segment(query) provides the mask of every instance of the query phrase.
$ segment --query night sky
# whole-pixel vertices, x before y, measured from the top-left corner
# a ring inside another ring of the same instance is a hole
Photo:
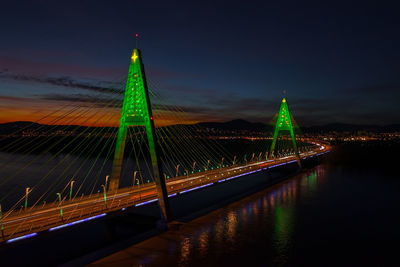
[[[376,1],[317,1],[313,2],[299,1],[210,1],[185,1],[181,3],[168,1],[61,1],[2,1],[0,11],[0,122],[37,119],[63,103],[95,97],[96,90],[114,83],[121,84],[128,71],[130,57],[135,44],[135,32],[140,34],[139,42],[148,78],[156,84],[166,103],[181,107],[196,121],[225,121],[239,118],[251,121],[268,123],[279,108],[283,90],[287,91],[288,102],[298,124],[304,126],[332,123],[375,124],[382,125],[400,123],[399,101],[400,93],[400,8],[394,2]]]

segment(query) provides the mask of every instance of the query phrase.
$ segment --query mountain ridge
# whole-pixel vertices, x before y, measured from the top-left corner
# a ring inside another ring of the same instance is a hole
[[[345,123],[329,123],[331,124],[318,125],[307,127],[300,127],[303,132],[311,133],[326,132],[354,132],[358,131],[381,132],[400,132],[400,124],[380,125],[361,125]],[[255,131],[273,131],[274,125],[257,122],[252,122],[242,119],[236,119],[224,122],[202,122],[194,124],[205,128],[210,128],[227,131]],[[34,130],[40,127],[72,127],[78,127],[78,125],[53,125],[43,124],[27,121],[17,121],[13,122],[0,123],[0,133],[9,133],[26,128],[27,129]],[[82,128],[88,127],[92,128],[96,128],[98,127],[82,126]],[[103,127],[107,129],[111,127]],[[173,125],[167,127],[173,127]]]

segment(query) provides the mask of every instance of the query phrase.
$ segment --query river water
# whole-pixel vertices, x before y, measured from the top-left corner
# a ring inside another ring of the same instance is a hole
[[[399,206],[400,202],[400,180],[396,172],[395,160],[385,161],[380,153],[388,153],[387,146],[377,153],[375,149],[366,148],[367,153],[355,158],[366,149],[360,146],[339,148],[320,165],[307,170],[278,184],[186,223],[177,222],[171,225],[168,231],[118,252],[95,263],[96,265],[115,266],[311,266],[399,266],[398,251],[400,236]],[[381,160],[374,160],[379,155]]]

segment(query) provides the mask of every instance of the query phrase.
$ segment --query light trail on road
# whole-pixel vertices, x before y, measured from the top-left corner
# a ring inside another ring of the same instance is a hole
[[[57,205],[52,203],[36,208],[32,208],[23,212],[10,212],[4,215],[1,222],[3,226],[2,235],[3,241],[8,243],[35,236],[38,232],[45,231],[52,231],[102,217],[113,211],[124,210],[129,207],[133,207],[142,206],[157,201],[157,192],[154,182],[145,185],[122,188],[113,194],[107,195],[105,200],[102,193],[101,193],[77,199],[63,201]],[[199,189],[264,170],[296,162],[295,154],[271,160],[267,160],[232,166],[203,172],[200,174],[195,173],[191,175],[174,177],[167,180],[168,197],[171,197]],[[330,147],[326,145],[315,144],[317,146],[315,150],[299,154],[301,159],[309,158],[329,152]]]

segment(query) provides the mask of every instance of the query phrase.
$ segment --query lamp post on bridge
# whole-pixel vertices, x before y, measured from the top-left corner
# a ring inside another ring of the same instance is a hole
[[[134,171],[133,184],[134,186],[135,184],[136,183],[139,187],[139,199],[141,199],[141,196],[140,183],[139,179],[136,178],[137,174],[138,171]]]
[[[107,175],[105,179],[105,188],[107,189],[108,182],[109,178],[109,175]]]
[[[29,187],[26,188],[25,197],[25,204],[24,209],[26,210],[28,203],[28,196],[31,191]]]
[[[143,188],[144,183],[143,180],[142,172],[140,170],[140,180],[138,179],[136,179],[139,185],[139,198],[141,201],[141,192]],[[136,173],[138,172],[137,170]]]
[[[57,193],[58,199],[59,199],[60,213],[61,220],[63,221],[63,212],[62,205],[61,194],[59,193]]]
[[[207,171],[209,168],[210,160],[208,160],[207,163],[205,170]]]
[[[224,158],[223,156],[220,164],[220,168],[222,168],[224,160]]]
[[[70,187],[69,200],[73,199],[72,198],[72,193],[73,185],[75,181],[73,179],[70,183]]]
[[[105,185],[101,185],[103,189],[104,199],[106,209],[107,207],[107,203],[106,190],[106,186]]]
[[[136,179],[137,183],[136,184],[138,185],[139,189],[139,200],[141,200],[141,196],[140,183],[139,179]]]
[[[196,165],[196,161],[194,161],[192,168],[192,173],[194,173],[195,165]]]
[[[232,165],[235,165],[236,161],[236,156],[235,154]]]
[[[176,169],[176,178],[178,176],[178,172],[179,170],[180,164],[177,164]]]
[[[134,171],[133,182],[133,187],[135,184],[136,178],[137,172],[138,171]]]

